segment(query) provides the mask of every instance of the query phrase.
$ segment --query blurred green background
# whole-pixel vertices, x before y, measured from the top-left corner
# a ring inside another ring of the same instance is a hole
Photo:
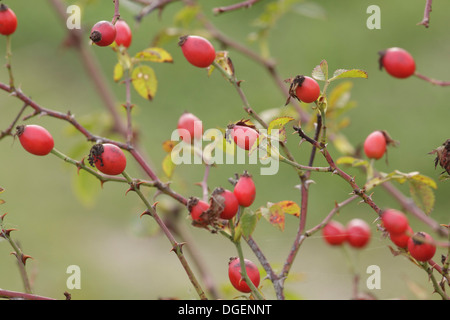
[[[0,214],[8,212],[4,225],[19,229],[11,234],[34,259],[26,265],[36,294],[63,299],[63,291],[69,291],[75,299],[154,299],[172,297],[191,299],[198,298],[165,237],[155,232],[156,226],[150,217],[138,218],[145,208],[134,193],[125,194],[126,188],[123,184],[106,183],[102,188],[96,180],[88,176],[83,197],[77,191],[76,169],[51,155],[38,157],[27,154],[18,142],[9,137],[1,140],[0,186],[7,189],[0,197],[7,202],[0,207]],[[268,36],[271,56],[276,60],[279,73],[284,78],[310,73],[321,60],[327,59],[331,71],[341,68],[359,68],[368,71],[369,79],[355,79],[351,97],[358,105],[348,113],[352,123],[343,130],[352,144],[359,145],[371,131],[379,129],[387,130],[400,145],[389,150],[389,165],[382,161],[376,162],[377,170],[388,172],[398,169],[403,172],[418,171],[437,180],[440,170],[434,168],[434,156],[427,153],[448,139],[449,88],[435,86],[413,77],[406,80],[395,79],[378,69],[378,51],[393,46],[403,47],[415,56],[418,71],[433,78],[450,81],[449,3],[440,1],[433,6],[430,28],[415,25],[422,19],[425,1],[389,1],[341,0],[299,2],[274,25]],[[71,111],[79,121],[95,121],[91,131],[100,134],[109,118],[91,80],[87,75],[76,51],[62,46],[67,31],[49,1],[10,0],[6,3],[18,14],[19,26],[13,37],[13,70],[17,86],[42,106],[63,112]],[[163,178],[161,163],[165,154],[160,144],[169,138],[182,112],[187,109],[203,120],[205,128],[224,127],[230,122],[246,117],[238,96],[218,72],[207,78],[206,71],[194,68],[185,61],[175,40],[162,45],[174,58],[174,64],[152,64],[158,79],[158,92],[151,103],[133,93],[133,119],[141,135],[141,141],[156,171]],[[388,248],[389,241],[382,238],[372,224],[373,237],[369,247],[361,251],[349,250],[360,276],[360,291],[367,291],[382,299],[437,299],[425,273],[401,257],[393,257]],[[343,250],[330,248],[317,233],[303,244],[286,285],[287,298],[324,299],[347,299],[352,297],[353,281]],[[295,187],[299,182],[292,168],[281,163],[279,174],[272,176],[260,176],[258,165],[223,165],[213,169],[208,181],[211,188],[218,186],[229,187],[228,178],[247,169],[254,175],[258,192],[253,209],[271,202],[286,200],[300,201],[299,191]],[[227,282],[227,264],[229,257],[236,255],[234,246],[224,238],[190,226],[183,209],[181,222],[192,238],[187,245],[197,249],[224,299],[239,295]],[[282,106],[286,99],[266,71],[248,57],[231,50],[230,55],[243,88],[253,108],[258,112]],[[249,34],[258,30],[254,23],[270,1],[262,1],[249,9],[213,16],[212,8],[239,2],[223,0],[200,1],[207,16],[225,34],[258,52],[258,45],[249,41]],[[351,190],[341,179],[327,174],[313,174],[315,184],[311,185],[307,229],[321,221],[337,202],[345,200]],[[280,232],[261,219],[253,236],[278,271],[288,254],[298,226],[298,218],[287,216],[285,230]],[[149,46],[157,33],[173,24],[173,17],[183,6],[177,2],[166,7],[160,15],[156,12],[144,18],[138,28],[133,28],[133,42],[129,50],[133,54]],[[74,134],[66,123],[45,116],[32,118],[26,122],[43,125],[53,133],[56,148],[67,154],[87,154],[91,145],[79,134]],[[23,291],[20,275],[8,244],[3,240],[0,244],[0,289]],[[110,20],[113,14],[113,1],[66,1],[64,5],[81,4],[86,44],[90,27],[99,20]],[[117,109],[125,116],[120,105],[125,99],[124,86],[113,82],[112,73],[117,57],[110,49],[91,46],[89,50],[94,54],[117,101]],[[201,189],[193,184],[202,180],[204,167],[182,165],[175,170],[172,187],[185,196],[201,196]],[[23,104],[3,91],[0,95],[0,129],[5,130]],[[448,224],[449,182],[438,182],[433,219]],[[366,206],[355,202],[343,209],[337,219],[345,223],[356,216],[373,223],[376,215]],[[381,269],[381,290],[368,290],[365,284],[367,278],[366,267],[377,264]],[[381,7],[381,30],[370,30],[366,27],[367,7],[374,4]],[[66,269],[70,264],[81,267],[81,290],[68,290]],[[375,189],[374,200],[382,207],[399,207],[382,188]],[[288,135],[290,149],[304,162],[309,154],[309,146],[297,147],[298,137]],[[121,0],[121,16],[134,27],[135,6]],[[145,178],[128,156],[130,173]],[[263,290],[268,298],[275,298],[270,284],[266,279]],[[430,230],[411,217],[411,224],[418,230]],[[6,68],[0,68],[0,81],[8,83]],[[162,195],[159,199],[166,206],[174,203]],[[247,258],[256,261],[256,257],[244,246]],[[6,42],[4,36],[0,40],[0,52],[4,52]],[[407,194],[407,186],[397,185]],[[318,155],[317,165],[325,163]],[[334,148],[330,146],[331,153],[338,156]],[[155,190],[146,191],[151,197]],[[348,169],[353,175],[360,172]]]

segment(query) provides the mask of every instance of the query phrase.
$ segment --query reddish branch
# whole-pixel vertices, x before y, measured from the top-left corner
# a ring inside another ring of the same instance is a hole
[[[429,27],[430,15],[430,14],[432,10],[432,0],[426,0],[426,3],[424,12],[424,16],[421,22],[418,23],[418,25],[423,25],[427,28]]]
[[[232,5],[214,8],[213,10],[214,14],[218,14],[231,11],[237,10],[243,8],[249,8],[254,4],[261,0],[248,0],[240,3],[237,3]]]

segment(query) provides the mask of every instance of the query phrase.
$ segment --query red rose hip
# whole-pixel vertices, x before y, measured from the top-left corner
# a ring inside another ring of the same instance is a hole
[[[347,239],[347,232],[345,227],[340,223],[336,221],[332,220],[333,221],[329,221],[323,228],[322,231],[322,235],[325,241],[329,244],[333,246],[335,246],[343,244]]]
[[[228,220],[233,218],[237,213],[239,209],[239,203],[234,193],[229,190],[221,188],[217,188],[213,193],[213,198],[217,196],[220,196],[224,198],[223,207],[222,211],[220,213],[220,218]]]
[[[233,192],[236,197],[238,201],[240,206],[247,207],[251,206],[255,199],[256,195],[256,188],[253,180],[251,176],[246,171],[240,177],[235,186]]]
[[[107,21],[99,21],[92,27],[91,31],[90,38],[96,45],[101,46],[108,46],[112,44],[115,40],[116,36],[117,33],[116,28],[111,22]]]
[[[387,147],[387,140],[385,134],[381,131],[375,131],[370,134],[367,137],[364,142],[364,151],[367,157],[371,159],[378,159],[382,158],[386,151]]]
[[[17,18],[14,12],[14,11],[9,8],[4,4],[0,4],[0,34],[5,35],[10,35],[14,33],[17,27]]]
[[[117,146],[109,143],[103,144],[97,144],[92,147],[89,156],[88,160],[91,165],[96,167],[100,171],[105,174],[112,175],[116,175],[120,174],[125,170],[126,166],[126,157],[123,151]]]
[[[371,233],[370,226],[364,220],[358,219],[353,219],[346,225],[347,233],[347,241],[352,247],[357,248],[362,248],[366,246],[369,242],[371,237]]]
[[[406,249],[408,245],[408,242],[413,232],[412,228],[409,225],[404,233],[390,233],[389,235],[391,240],[394,244],[400,248],[402,248]]]
[[[251,289],[245,281],[241,273],[240,258],[232,258],[229,263],[228,270],[229,279],[234,288],[241,292],[246,293],[250,293]],[[260,274],[258,269],[256,265],[251,261],[247,259],[244,259],[246,273],[253,284],[258,287],[260,280]]]
[[[401,48],[394,47],[380,52],[380,57],[379,61],[381,70],[384,67],[387,72],[392,76],[400,79],[407,78],[414,74],[416,68],[414,59],[409,52]]]
[[[413,258],[419,261],[424,262],[432,259],[436,251],[436,247],[433,243],[433,238],[428,234],[424,232],[416,232],[408,241],[408,250]]]
[[[298,99],[298,100],[302,101],[306,103],[311,103],[315,101],[319,98],[320,94],[320,87],[316,80],[310,77],[306,76],[301,76],[297,78],[293,81],[297,81],[297,86],[295,90],[295,94]]]
[[[21,144],[25,150],[32,154],[40,156],[44,156],[51,152],[54,146],[54,140],[51,134],[44,128],[38,125],[28,125],[24,126],[17,126],[17,135]]]
[[[198,222],[204,222],[205,220],[202,216],[202,214],[210,208],[210,206],[207,202],[191,197],[188,202],[187,206],[192,220]]]
[[[230,135],[233,139],[236,145],[240,148],[249,151],[253,145],[254,145],[258,138],[259,137],[259,133],[254,129],[250,127],[242,125],[232,125],[229,129]]]
[[[405,232],[408,228],[409,224],[408,219],[404,213],[400,211],[393,209],[387,209],[382,212],[381,216],[381,220],[386,231],[392,234],[401,234]]]
[[[210,66],[215,60],[216,54],[215,50],[212,44],[206,39],[202,37],[198,36],[189,35],[181,37],[179,43],[178,43],[181,48],[183,54],[187,61],[193,65],[200,68],[206,68]]]
[[[184,112],[181,116],[178,121],[177,127],[178,131],[180,137],[184,142],[189,143],[193,142],[194,140],[198,140],[202,138],[203,134],[203,128],[202,121],[197,117],[193,114],[188,112]]]
[[[123,46],[127,48],[131,45],[132,39],[132,33],[130,28],[126,21],[120,19],[116,22],[115,26],[116,30],[116,34],[115,41],[118,46]]]

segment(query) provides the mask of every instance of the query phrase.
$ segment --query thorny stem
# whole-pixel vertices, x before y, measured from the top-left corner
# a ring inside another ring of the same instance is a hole
[[[146,206],[147,210],[144,214],[149,214],[156,222],[169,240],[172,246],[172,251],[174,251],[180,261],[188,276],[197,293],[202,300],[208,300],[204,292],[185,258],[182,249],[183,243],[177,242],[175,238],[156,212],[156,206],[151,205],[144,195],[140,190],[138,184],[137,186],[125,170],[122,174],[128,182],[131,190],[137,193],[139,197]]]
[[[16,242],[12,240],[9,234],[9,232],[6,232],[3,228],[3,216],[0,220],[0,237],[1,237],[7,240],[11,247],[13,248],[15,257],[16,257],[20,272],[23,282],[26,293],[31,294],[32,294],[32,291],[30,281],[27,274],[25,265],[26,261],[27,258],[31,258],[29,256],[25,256],[21,249],[17,244]]]
[[[261,0],[247,0],[242,2],[227,6],[219,7],[213,9],[213,13],[216,14],[218,14],[235,10],[242,8],[249,8],[254,4]]]
[[[11,35],[7,35],[6,38],[6,66],[8,70],[9,76],[9,84],[13,91],[15,90],[13,73],[12,72],[12,61],[11,63],[12,58],[11,41],[12,37]]]
[[[115,5],[114,15],[112,20],[112,24],[115,24],[120,17],[119,2],[119,0],[113,0],[113,1]]]
[[[420,267],[427,272],[428,275],[433,285],[433,287],[436,293],[437,293],[441,296],[442,300],[450,300],[450,298],[443,290],[436,279],[433,273],[433,268],[429,266],[428,262],[419,262]]]

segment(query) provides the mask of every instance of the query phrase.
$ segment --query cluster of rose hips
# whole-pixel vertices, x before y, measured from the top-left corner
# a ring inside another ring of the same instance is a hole
[[[432,237],[428,234],[424,232],[420,232],[414,233],[411,227],[410,227],[408,219],[404,213],[395,209],[385,209],[381,215],[381,225],[389,235],[392,242],[398,247],[407,250],[413,258],[419,261],[424,262],[432,259],[436,251],[436,245],[435,245]]]
[[[209,203],[194,197],[189,198],[188,207],[191,218],[194,223],[202,225],[210,223],[217,218],[226,220],[230,220],[234,218],[238,212],[240,207],[247,207],[251,206],[255,199],[256,195],[256,187],[251,175],[246,172],[244,172],[239,178],[234,186],[233,191],[222,188],[216,188],[213,192]],[[210,210],[211,207],[215,207],[214,201],[217,201],[218,197],[222,197],[223,200],[219,206],[218,212],[212,213]],[[214,213],[213,217],[209,216]]]
[[[126,169],[126,157],[123,151],[116,145],[108,143],[103,144],[96,144],[91,148],[88,160],[91,165],[96,167],[101,172],[108,175],[119,175]],[[23,148],[28,152],[34,155],[44,156],[50,153],[54,147],[54,141],[53,137],[48,130],[41,126],[37,125],[21,125],[17,127],[16,134]]]
[[[361,219],[356,218],[349,221],[346,226],[335,220],[331,220],[323,227],[322,231],[322,235],[325,241],[332,246],[337,246],[342,245],[347,242],[351,247],[359,249],[366,247],[370,241],[371,235],[371,231],[370,227],[367,222]]]
[[[104,20],[98,22],[92,27],[91,31],[90,38],[92,42],[99,46],[108,46],[115,42],[117,46],[122,46],[127,48],[131,45],[132,39],[132,33],[130,27],[123,19],[119,19],[114,23]]]

